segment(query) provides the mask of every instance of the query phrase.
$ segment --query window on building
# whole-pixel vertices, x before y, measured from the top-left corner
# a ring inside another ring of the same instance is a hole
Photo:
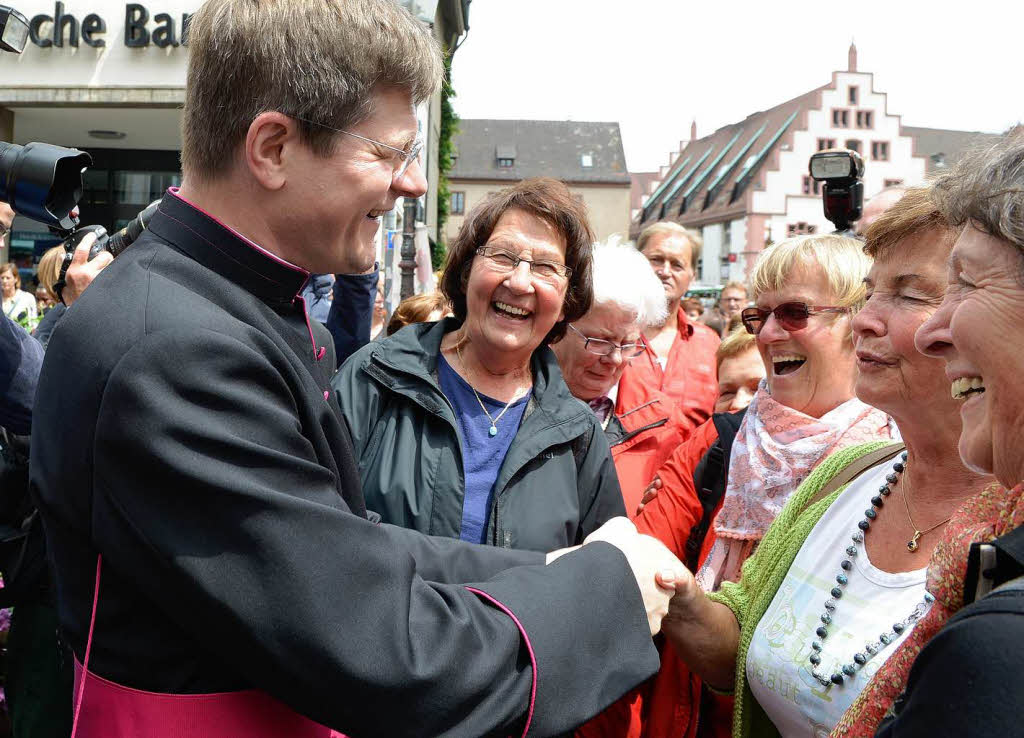
[[[861,153],[862,152],[861,148],[862,144],[860,140],[853,139],[849,139],[844,142],[845,148]]]
[[[460,191],[454,191],[450,193],[450,207],[449,212],[453,215],[462,215],[465,211],[465,193]]]
[[[868,129],[873,128],[873,111],[857,111],[856,116],[856,128],[866,128]]]
[[[874,141],[872,144],[872,159],[876,161],[889,161],[889,143],[882,141]]]
[[[859,88],[856,86],[850,86],[848,89],[848,104],[855,106],[859,104]]]
[[[593,158],[592,154],[587,153],[581,155],[581,163],[582,167],[587,168],[593,167]]]
[[[833,127],[844,128],[849,128],[849,110],[845,109],[832,109],[832,121]]]
[[[498,144],[495,149],[495,157],[500,168],[509,168],[513,167],[517,155],[516,146],[507,144]]]
[[[787,237],[791,238],[795,236],[806,235],[811,235],[817,233],[817,226],[803,222],[793,223],[787,224]]]
[[[806,195],[821,195],[821,183],[808,175],[803,176],[802,192]]]
[[[901,186],[905,183],[903,179],[884,179],[884,188],[887,188]]]
[[[818,138],[818,151],[835,148],[836,144],[836,140],[829,138]]]

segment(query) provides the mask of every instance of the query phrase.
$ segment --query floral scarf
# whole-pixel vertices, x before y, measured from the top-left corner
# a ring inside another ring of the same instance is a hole
[[[821,460],[842,447],[892,438],[892,427],[886,414],[854,398],[838,406],[818,419],[779,403],[769,395],[766,382],[762,380],[738,431],[731,450],[726,492],[722,507],[714,523],[716,540],[698,579],[708,591],[717,590],[722,580],[736,581],[741,565],[751,554],[792,493]]]
[[[987,542],[1024,524],[1024,484],[1019,484],[1009,492],[995,484],[970,499],[954,513],[929,561],[926,588],[937,598],[926,616],[919,621],[905,640],[873,677],[830,734],[832,738],[866,738],[874,735],[880,723],[906,685],[911,667],[922,648],[955,613],[964,606],[964,584],[970,547],[977,542]]]

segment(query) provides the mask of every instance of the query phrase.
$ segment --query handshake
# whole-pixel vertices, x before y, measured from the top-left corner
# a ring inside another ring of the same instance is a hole
[[[669,602],[676,593],[688,598],[694,594],[697,586],[693,576],[671,551],[656,538],[638,533],[633,523],[621,516],[609,521],[585,539],[584,546],[601,540],[616,547],[624,554],[631,568],[643,599],[652,636],[660,631],[662,620],[668,612]],[[547,564],[563,555],[576,550],[578,546],[548,553]]]

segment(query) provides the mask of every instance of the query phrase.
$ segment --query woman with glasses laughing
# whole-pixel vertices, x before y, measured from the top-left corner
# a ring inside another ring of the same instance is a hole
[[[489,196],[471,212],[451,247],[441,286],[455,317],[407,327],[354,355],[343,365],[333,383],[354,440],[367,506],[386,522],[428,533],[504,547],[548,551],[577,544],[605,521],[625,511],[607,441],[595,414],[571,395],[549,344],[565,336],[568,326],[588,312],[592,299],[592,234],[584,208],[560,181],[533,178]]]

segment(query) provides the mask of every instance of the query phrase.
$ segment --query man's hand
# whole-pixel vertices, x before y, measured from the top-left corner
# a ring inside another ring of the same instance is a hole
[[[622,516],[611,520],[586,538],[584,545],[598,541],[610,543],[620,549],[626,557],[636,579],[643,599],[651,634],[660,632],[662,620],[668,612],[669,602],[678,586],[688,587],[693,577],[676,557],[658,540],[649,536],[639,534],[632,522]]]
[[[112,262],[113,256],[107,251],[101,251],[92,261],[87,260],[89,252],[97,237],[91,233],[83,238],[74,253],[65,278],[66,283],[62,295],[64,304],[69,307],[75,302],[101,271]]]
[[[656,498],[659,490],[662,488],[662,480],[657,475],[645,490],[636,511],[635,516],[639,516],[642,512],[645,506]]]

